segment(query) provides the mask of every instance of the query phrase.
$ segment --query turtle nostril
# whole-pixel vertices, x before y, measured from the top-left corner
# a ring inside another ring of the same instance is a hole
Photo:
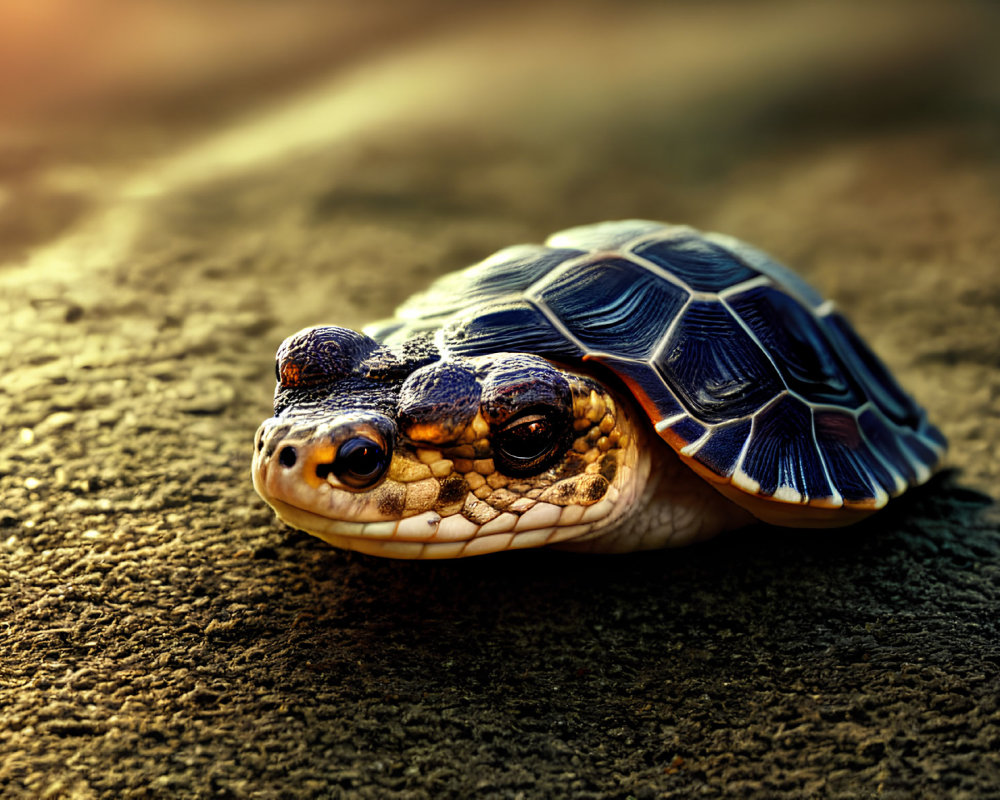
[[[297,454],[295,448],[290,446],[284,446],[279,454],[279,461],[284,467],[289,468],[293,467],[297,460]]]

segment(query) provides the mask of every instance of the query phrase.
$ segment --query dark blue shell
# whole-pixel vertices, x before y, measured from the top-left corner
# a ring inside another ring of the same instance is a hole
[[[945,439],[838,312],[797,275],[758,250],[731,237],[645,221],[619,221],[579,227],[554,234],[544,246],[511,247],[466,270],[446,276],[399,308],[396,319],[366,331],[389,345],[434,329],[442,350],[463,356],[522,351],[568,363],[590,360],[612,371],[635,393],[663,438],[700,468],[746,492],[787,502],[877,508],[909,486],[925,481],[944,453]]]

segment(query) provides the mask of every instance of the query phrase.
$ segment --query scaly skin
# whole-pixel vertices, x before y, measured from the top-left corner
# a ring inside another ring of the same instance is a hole
[[[490,425],[481,409],[461,428],[415,423],[410,426],[424,441],[398,437],[387,473],[375,486],[363,492],[345,485],[327,468],[335,457],[334,432],[344,426],[336,419],[317,418],[316,412],[286,414],[266,421],[259,429],[252,471],[255,488],[285,522],[320,537],[336,547],[396,558],[449,558],[550,545],[605,553],[685,544],[749,521],[749,517],[682,466],[675,454],[659,440],[651,441],[640,413],[593,378],[559,369],[569,385],[572,399],[572,433],[567,450],[543,472],[524,476],[505,474],[495,464]],[[285,447],[293,447],[298,457],[290,468],[280,461]],[[349,424],[351,435],[364,432],[363,423]],[[492,357],[479,365],[486,371],[498,358]]]

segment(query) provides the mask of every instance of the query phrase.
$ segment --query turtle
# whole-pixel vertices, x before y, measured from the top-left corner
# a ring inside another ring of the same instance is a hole
[[[906,490],[926,481],[944,457],[947,441],[837,309],[802,278],[757,248],[727,235],[642,219],[588,224],[554,233],[543,245],[509,246],[471,267],[443,276],[399,307],[394,317],[357,331],[329,325],[306,328],[283,341],[277,352],[274,414],[256,432],[252,471],[255,489],[283,521],[341,548],[396,558],[450,558],[544,546],[607,553],[687,545],[753,523],[804,528],[844,526],[866,517]]]

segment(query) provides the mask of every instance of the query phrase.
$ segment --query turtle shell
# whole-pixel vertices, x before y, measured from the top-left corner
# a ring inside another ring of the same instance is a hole
[[[659,223],[631,220],[576,227],[552,235],[544,245],[509,247],[466,270],[446,275],[401,306],[395,319],[365,330],[388,345],[432,332],[441,351],[461,357],[503,352],[527,352],[568,364],[588,362],[613,373],[631,391],[661,436],[687,464],[738,501],[752,497],[819,509],[874,510],[909,487],[925,481],[945,451],[946,440],[835,308],[803,280],[759,250],[729,236]]]

